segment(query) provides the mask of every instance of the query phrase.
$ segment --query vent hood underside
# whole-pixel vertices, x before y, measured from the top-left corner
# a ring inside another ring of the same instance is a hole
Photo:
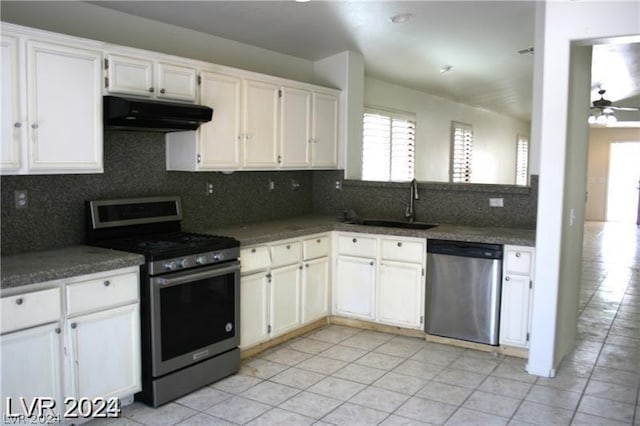
[[[138,130],[164,132],[195,130],[203,123],[211,121],[213,109],[207,106],[150,100],[110,96],[103,96],[103,107],[104,125],[106,129],[125,130]]]

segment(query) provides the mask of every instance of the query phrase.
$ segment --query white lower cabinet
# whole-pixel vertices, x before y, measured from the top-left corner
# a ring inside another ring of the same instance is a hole
[[[329,315],[329,257],[325,256],[321,258],[305,261],[304,266],[302,284],[302,302],[301,306],[302,312],[302,323],[308,323]]]
[[[53,397],[57,407],[61,407],[63,402],[62,377],[61,324],[54,323],[5,334],[0,337],[1,363],[1,382],[0,393],[2,398],[3,416],[11,412],[21,412],[19,397],[23,397],[26,403],[30,404],[37,397]],[[8,397],[12,402],[12,406],[8,407]]]
[[[302,265],[298,264],[282,267],[271,270],[270,296],[271,316],[270,314],[271,336],[274,337],[283,334],[296,328],[301,324],[301,300],[300,296],[301,280],[301,271]]]
[[[379,278],[377,288],[377,320],[381,322],[413,328],[421,328],[424,316],[423,307],[423,297],[424,281],[422,273],[423,269],[421,264],[387,261],[383,261],[379,266]]]
[[[241,328],[241,348],[246,348],[267,340],[269,335],[268,328],[268,302],[269,304],[268,290],[269,280],[266,272],[260,272],[241,277],[241,318],[240,322]]]
[[[108,398],[132,394],[140,390],[140,350],[139,323],[140,319],[138,302],[124,306],[74,318],[67,323],[70,345],[70,364],[73,369],[72,395],[78,398],[83,397],[93,398],[98,397]]]
[[[334,278],[334,314],[372,321],[384,324],[408,328],[421,329],[424,317],[425,265],[426,261],[426,240],[418,238],[363,234],[347,234],[341,233],[336,236],[337,245],[336,272]]]
[[[18,397],[24,397],[27,404],[31,404],[35,397],[55,397],[57,414],[64,412],[64,399],[127,397],[141,390],[139,302],[139,268],[133,267],[118,270],[38,284],[20,289],[20,294],[11,289],[1,300],[2,328],[1,344],[2,382],[1,391],[3,403],[11,396],[15,409],[19,402]]]
[[[241,349],[246,349],[297,329],[306,324],[329,315],[330,281],[330,260],[331,238],[327,233],[303,238],[280,241],[241,249]]]
[[[376,275],[375,260],[370,258],[364,258],[340,255],[337,257],[336,270],[336,276],[339,280],[334,287],[335,291],[335,313],[339,315],[345,315],[365,319],[374,319],[374,313]]]
[[[513,347],[528,348],[529,342],[531,315],[531,304],[533,288],[533,262],[535,251],[534,247],[505,245],[502,283],[500,329],[500,344]]]

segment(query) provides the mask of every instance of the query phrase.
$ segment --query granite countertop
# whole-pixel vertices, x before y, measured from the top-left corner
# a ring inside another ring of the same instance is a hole
[[[504,228],[488,228],[448,225],[440,225],[431,229],[423,230],[361,225],[344,223],[332,217],[306,216],[281,220],[260,222],[214,229],[199,229],[191,231],[233,237],[240,241],[242,246],[248,246],[324,232],[339,231],[438,239],[531,246],[535,245],[535,230]],[[1,257],[1,289],[5,289],[54,280],[144,264],[144,257],[140,255],[96,247],[79,245],[60,249],[6,256]]]
[[[81,245],[58,249],[20,254],[1,257],[1,278],[0,289],[5,289],[76,276],[140,265],[144,263],[144,256],[125,252]]]
[[[496,227],[490,228],[450,225],[443,224],[427,230],[409,229],[351,224],[345,223],[330,217],[306,216],[282,220],[252,223],[222,228],[199,230],[197,231],[217,235],[224,235],[236,238],[244,246],[248,246],[324,232],[337,231],[354,232],[412,237],[504,244],[531,246],[535,246],[535,230],[527,229],[501,228]]]

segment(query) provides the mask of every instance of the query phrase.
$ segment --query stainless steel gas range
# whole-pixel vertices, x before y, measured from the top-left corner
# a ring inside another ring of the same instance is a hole
[[[143,254],[147,261],[141,268],[141,284],[142,390],[135,398],[155,407],[236,372],[240,365],[239,336],[239,241],[228,237],[181,232],[182,209],[180,197],[155,197],[151,198],[88,201],[86,205],[87,244],[118,250]]]

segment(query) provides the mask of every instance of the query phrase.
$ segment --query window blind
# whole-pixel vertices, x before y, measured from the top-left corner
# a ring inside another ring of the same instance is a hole
[[[389,112],[367,109],[363,116],[363,146],[362,179],[374,181],[409,181],[413,179],[415,174],[415,162],[414,158],[415,144],[415,131],[416,121],[414,115]]]
[[[519,135],[517,139],[516,156],[516,185],[527,185],[528,175],[529,142],[528,137],[522,136]]]
[[[467,183],[471,182],[473,141],[473,133],[471,125],[457,122],[452,122],[452,138],[451,153],[450,176],[451,182],[460,182]]]

